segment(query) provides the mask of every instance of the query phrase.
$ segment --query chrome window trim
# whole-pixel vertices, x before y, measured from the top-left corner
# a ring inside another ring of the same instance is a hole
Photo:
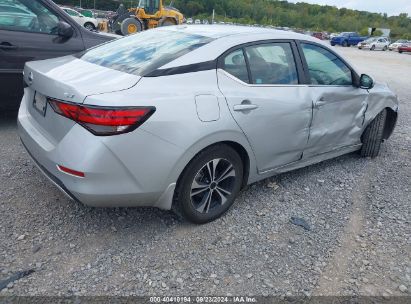
[[[217,71],[221,72],[231,79],[235,81],[244,86],[249,87],[308,87],[308,85],[306,84],[249,84],[244,82],[238,78],[221,68],[218,68]]]

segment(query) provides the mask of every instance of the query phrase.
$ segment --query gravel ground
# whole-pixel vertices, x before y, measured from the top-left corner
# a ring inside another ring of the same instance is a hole
[[[20,270],[35,269],[34,273],[11,284],[1,291],[0,295],[240,295],[344,295],[405,296],[411,293],[411,210],[410,206],[411,190],[411,95],[410,86],[411,55],[383,52],[373,52],[340,48],[360,69],[389,84],[398,94],[401,100],[401,114],[395,134],[382,148],[381,156],[375,159],[364,159],[352,154],[272,178],[251,186],[243,191],[232,210],[222,219],[204,226],[196,226],[179,222],[172,213],[153,209],[95,209],[70,201],[43,177],[29,159],[18,139],[13,113],[0,118],[0,281],[9,277]],[[310,227],[310,231],[291,224],[290,217],[302,217]]]

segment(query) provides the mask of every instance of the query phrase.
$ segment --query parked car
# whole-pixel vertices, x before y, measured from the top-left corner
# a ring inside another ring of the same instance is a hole
[[[187,20],[187,24],[193,24],[194,22],[192,18],[188,18]]]
[[[398,51],[398,48],[404,44],[410,43],[407,40],[401,39],[389,45],[389,50],[392,51]]]
[[[195,24],[199,25],[200,23],[201,25],[201,20],[200,19],[196,19],[194,23]]]
[[[358,34],[359,33],[351,32],[344,32],[339,35],[334,37],[330,40],[330,44],[333,46],[338,45],[342,46],[347,47],[354,45],[359,45],[357,44],[369,38],[367,37],[363,37]]]
[[[25,69],[26,88],[18,116],[19,133],[23,144],[40,169],[69,196],[88,205],[101,207],[138,206],[153,206],[164,209],[173,209],[194,223],[206,223],[223,215],[230,207],[241,189],[247,185],[279,173],[302,167],[351,152],[360,151],[363,156],[374,157],[378,155],[382,141],[390,137],[397,119],[398,99],[385,84],[375,84],[371,77],[360,73],[343,58],[317,39],[296,33],[268,29],[237,26],[206,25],[191,27],[161,27],[99,46],[75,56],[27,63]]]
[[[324,37],[324,33],[322,32],[314,32],[310,35],[318,39],[322,40],[326,39]]]
[[[87,29],[91,31],[96,30],[98,27],[98,23],[97,19],[89,17],[87,17],[73,9],[65,7],[62,7],[63,11],[64,11],[74,20],[79,24]]]
[[[399,47],[398,48],[398,52],[400,53],[404,53],[411,52],[411,43],[406,43],[408,44],[404,44]]]
[[[383,37],[378,37],[380,38],[370,38],[362,42],[358,43],[358,48],[361,49],[368,49],[372,51],[376,50],[380,50],[387,51],[390,44],[390,43],[387,38]]]
[[[329,36],[329,38],[330,40],[335,37],[339,36],[339,33],[331,33]]]
[[[12,7],[7,6],[8,12],[0,17],[0,109],[17,109],[23,93],[23,80],[22,73],[25,62],[33,60],[38,60],[62,56],[79,52],[91,47],[105,42],[114,39],[114,35],[101,34],[88,31],[79,25],[50,0],[14,0]]]
[[[94,11],[86,9],[75,7],[74,9],[78,12],[82,14],[83,16],[92,18],[96,18],[96,15]]]

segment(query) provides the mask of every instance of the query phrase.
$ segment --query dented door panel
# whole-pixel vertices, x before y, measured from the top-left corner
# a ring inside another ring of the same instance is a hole
[[[226,99],[233,117],[246,136],[252,147],[256,157],[259,172],[265,172],[284,165],[301,160],[303,152],[309,138],[309,128],[312,116],[312,104],[309,98],[309,87],[304,85],[286,86],[257,86],[244,84],[232,77],[226,72],[219,70],[218,74],[219,86]]]
[[[368,106],[367,100],[369,93],[365,90],[349,86],[344,86],[338,87],[334,86],[319,86],[315,87],[311,87],[311,97],[313,104],[313,117],[310,129],[310,134],[307,147],[304,153],[304,158],[308,158],[322,153],[326,153],[344,147],[361,143],[361,137],[365,120],[366,113]]]

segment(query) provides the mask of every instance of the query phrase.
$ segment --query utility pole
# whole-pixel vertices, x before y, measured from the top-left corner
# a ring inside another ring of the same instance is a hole
[[[215,16],[215,9],[213,9],[212,18],[212,24],[214,24]]]
[[[82,8],[82,0],[80,0],[80,8]]]
[[[96,0],[94,0],[94,11],[96,8]]]

